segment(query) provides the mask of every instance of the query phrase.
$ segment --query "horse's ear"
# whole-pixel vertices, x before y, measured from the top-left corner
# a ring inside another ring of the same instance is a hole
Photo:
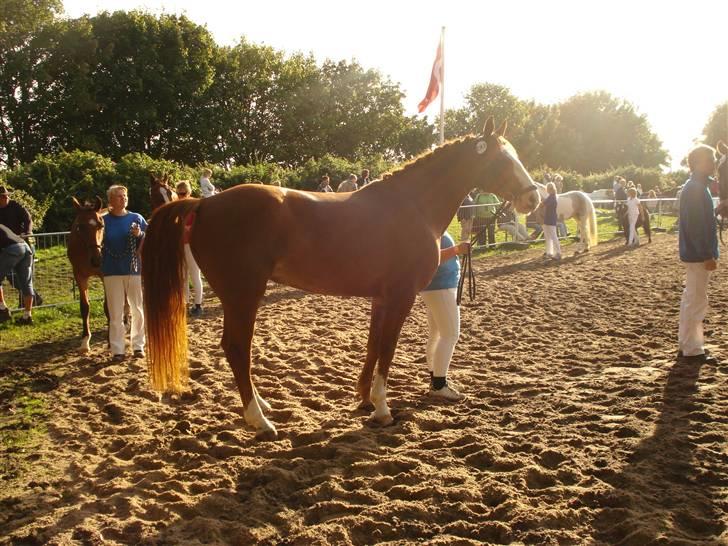
[[[493,134],[494,128],[495,127],[494,120],[493,116],[489,116],[485,123],[483,131],[483,136],[487,137]]]
[[[728,154],[728,145],[727,145],[721,140],[719,140],[716,146],[716,148],[720,153],[724,155]]]
[[[94,209],[97,213],[103,206],[103,204],[101,199],[99,196],[95,196],[94,207]]]
[[[496,131],[497,136],[502,137],[504,137],[507,127],[507,120],[504,120]]]
[[[76,210],[81,210],[83,207],[75,197],[71,197],[73,206]]]

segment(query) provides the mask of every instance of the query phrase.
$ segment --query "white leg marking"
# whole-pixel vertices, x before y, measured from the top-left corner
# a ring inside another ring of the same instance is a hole
[[[272,409],[269,403],[262,398],[255,387],[254,388],[254,392],[256,400],[257,400],[260,407],[263,412],[268,412]]]
[[[84,336],[81,341],[80,350],[80,351],[85,353],[90,351],[90,335],[86,336]]]
[[[386,401],[386,380],[379,374],[377,374],[374,381],[371,392],[371,399],[375,406],[375,410],[373,413],[373,418],[382,425],[388,425],[394,422]]]
[[[257,434],[264,433],[271,433],[274,437],[277,433],[275,428],[272,424],[262,413],[260,406],[256,397],[254,396],[244,411],[244,416],[246,423],[255,428]]]

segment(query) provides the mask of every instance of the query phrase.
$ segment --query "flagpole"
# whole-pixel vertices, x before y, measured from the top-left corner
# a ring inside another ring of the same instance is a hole
[[[444,142],[444,128],[445,130],[444,106],[445,82],[444,78],[445,70],[445,58],[444,41],[445,27],[443,26],[441,30],[441,39],[440,43],[441,51],[441,75],[440,82],[441,86],[440,93],[440,128],[439,143],[441,146]]]

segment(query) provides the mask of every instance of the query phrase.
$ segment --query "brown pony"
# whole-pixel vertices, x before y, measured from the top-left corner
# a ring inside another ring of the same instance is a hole
[[[615,207],[615,211],[619,226],[621,227],[625,236],[626,244],[629,242],[629,231],[630,227],[629,222],[627,204],[618,202]],[[642,227],[648,238],[648,242],[651,243],[651,236],[650,213],[645,203],[639,203],[640,215],[636,223],[636,229]]]
[[[150,373],[153,388],[177,393],[185,389],[188,377],[186,317],[183,285],[185,280],[184,243],[188,241],[195,259],[223,305],[224,321],[222,345],[233,372],[244,407],[245,421],[256,429],[260,438],[276,438],[276,430],[262,412],[270,408],[258,394],[251,380],[251,346],[257,311],[269,280],[319,294],[372,298],[372,308],[366,359],[358,381],[359,409],[374,409],[373,420],[383,426],[394,422],[386,401],[387,379],[400,331],[418,292],[427,286],[439,264],[439,241],[467,192],[476,186],[512,202],[518,212],[529,213],[540,204],[536,187],[511,146],[503,137],[505,123],[495,132],[492,117],[486,123],[483,134],[452,141],[410,163],[395,172],[352,193],[313,193],[263,185],[243,184],[206,199],[186,199],[165,205],[154,213],[144,241],[142,270]]]
[[[150,174],[150,196],[151,210],[153,211],[162,205],[177,199],[176,193],[172,191],[168,184],[168,176],[166,175],[158,177],[151,173]]]
[[[81,351],[86,352],[90,351],[90,330],[89,317],[90,311],[88,293],[89,279],[94,276],[103,277],[100,269],[101,263],[101,245],[103,238],[104,221],[101,214],[102,200],[97,196],[92,204],[87,203],[82,205],[74,198],[72,198],[73,205],[76,210],[76,216],[72,224],[68,242],[67,255],[71,263],[74,277],[80,293],[80,307],[82,322],[82,332]]]

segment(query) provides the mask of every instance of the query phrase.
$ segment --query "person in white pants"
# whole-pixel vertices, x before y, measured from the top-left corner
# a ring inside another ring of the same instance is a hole
[[[102,269],[105,294],[109,315],[109,342],[113,360],[120,361],[125,358],[125,338],[126,330],[123,322],[125,299],[129,304],[132,318],[131,343],[135,358],[144,358],[145,332],[142,293],[140,250],[147,224],[146,220],[139,214],[127,210],[128,201],[127,188],[120,185],[112,185],[107,192],[109,212],[104,218],[104,234],[102,246]]]
[[[454,349],[459,337],[460,319],[457,301],[457,289],[460,273],[460,265],[455,256],[468,252],[470,242],[462,242],[456,246],[451,236],[446,232],[441,239],[440,266],[436,271],[430,284],[420,294],[427,308],[427,314],[429,334],[426,350],[426,357],[430,374],[430,396],[450,401],[459,401],[465,397],[447,383],[447,376]]]
[[[628,198],[626,202],[629,227],[629,231],[628,246],[639,246],[640,242],[636,226],[638,220],[640,215],[640,202],[637,196],[637,190],[633,187],[629,187],[627,191]]]
[[[558,220],[557,213],[558,200],[557,195],[556,188],[553,182],[549,182],[546,187],[548,195],[542,205],[544,208],[544,222],[542,227],[545,241],[545,256],[550,259],[561,260],[561,250],[556,228]]]
[[[192,280],[194,295],[194,305],[190,310],[191,316],[200,316],[202,313],[202,307],[203,293],[201,272],[191,252],[189,244],[184,244],[185,259],[187,270],[187,279],[185,282],[185,293],[186,301],[189,302],[190,298],[189,281]],[[191,187],[188,181],[182,179],[176,186],[176,193],[179,200],[191,198]]]
[[[704,345],[703,321],[708,309],[708,284],[712,270],[716,270],[719,253],[717,232],[712,198],[708,188],[716,167],[715,149],[705,145],[700,145],[691,150],[687,160],[691,175],[682,190],[680,199],[679,226],[679,248],[680,258],[686,267],[686,281],[681,300],[678,333],[679,359],[703,363],[717,363],[716,357],[710,356]]]

